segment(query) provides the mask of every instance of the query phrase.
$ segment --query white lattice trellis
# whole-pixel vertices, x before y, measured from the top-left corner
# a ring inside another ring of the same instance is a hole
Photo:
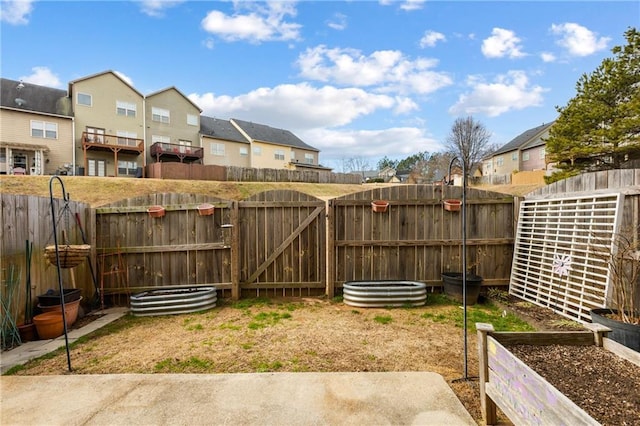
[[[604,307],[609,293],[609,269],[605,260],[596,255],[594,248],[612,249],[614,236],[618,231],[624,196],[619,193],[549,199],[526,200],[521,203],[520,207],[509,293],[539,306],[551,308],[560,315],[582,322],[590,322],[590,309]]]

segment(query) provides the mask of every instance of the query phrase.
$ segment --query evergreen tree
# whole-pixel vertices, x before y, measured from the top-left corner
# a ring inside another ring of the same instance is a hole
[[[550,130],[550,135],[546,142],[548,161],[557,163],[556,167],[561,170],[548,179],[548,183],[586,171],[600,170],[620,168],[623,163],[629,159],[640,158],[640,33],[634,28],[630,28],[624,33],[628,44],[624,46],[617,46],[612,49],[614,57],[604,59],[600,66],[589,75],[583,74],[576,84],[576,96],[572,98],[566,106],[556,108],[560,115]]]

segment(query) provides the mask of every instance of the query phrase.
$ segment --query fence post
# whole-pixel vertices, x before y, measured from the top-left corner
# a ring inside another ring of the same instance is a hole
[[[239,234],[240,236],[239,221],[239,204],[236,200],[231,203],[231,217],[230,217],[232,225],[231,252],[231,280],[232,286],[231,291],[233,300],[239,300],[240,296],[240,276],[239,272],[240,268],[240,241]]]
[[[329,298],[333,298],[335,294],[335,237],[334,229],[335,225],[334,206],[334,200],[327,200],[326,215],[326,290],[326,294]]]
[[[479,379],[480,395],[481,409],[482,415],[487,425],[495,424],[497,421],[496,405],[486,394],[485,386],[489,379],[488,353],[487,342],[487,334],[494,331],[492,324],[480,323],[476,323],[478,343]]]

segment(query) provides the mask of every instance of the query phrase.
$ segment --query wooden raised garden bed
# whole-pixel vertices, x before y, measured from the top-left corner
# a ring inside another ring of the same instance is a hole
[[[550,383],[553,373],[544,377],[513,353],[518,352],[535,351],[539,347],[540,351],[559,352],[595,351],[621,362],[637,376],[640,372],[640,354],[605,337],[609,329],[598,324],[585,324],[591,331],[537,332],[495,332],[491,324],[476,323],[478,334],[479,370],[481,407],[484,420],[488,425],[497,423],[497,407],[515,424],[576,424],[585,425],[612,424],[610,420],[596,419],[578,404],[581,399],[576,393],[570,398]],[[576,372],[572,379],[575,384],[583,383],[585,388],[603,388],[603,383],[596,383],[592,376],[580,377],[580,373]],[[637,410],[638,396],[635,389],[621,389],[628,394],[627,402],[631,402],[632,410]],[[595,399],[595,404],[600,404],[602,409],[594,410],[590,407],[591,412],[612,410],[607,399]],[[574,358],[573,362],[579,371],[588,370],[589,366]],[[629,413],[615,413],[623,419],[637,415],[637,411]],[[567,363],[553,366],[559,371],[569,369]],[[548,357],[543,363],[548,365],[558,362]],[[605,393],[615,391],[616,385],[609,383],[612,389],[604,389]],[[617,376],[629,376],[628,371],[619,371]],[[584,399],[594,402],[591,396]],[[603,382],[608,383],[608,379],[604,378]],[[602,367],[601,363],[593,367]],[[601,376],[596,375],[598,382]],[[622,385],[616,388],[626,387]]]

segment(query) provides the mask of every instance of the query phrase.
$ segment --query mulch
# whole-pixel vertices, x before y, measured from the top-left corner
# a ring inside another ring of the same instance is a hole
[[[509,350],[585,411],[593,418],[604,425],[640,425],[640,367],[615,355],[603,348],[594,346],[578,346],[556,345],[543,346],[523,345],[509,346]]]

